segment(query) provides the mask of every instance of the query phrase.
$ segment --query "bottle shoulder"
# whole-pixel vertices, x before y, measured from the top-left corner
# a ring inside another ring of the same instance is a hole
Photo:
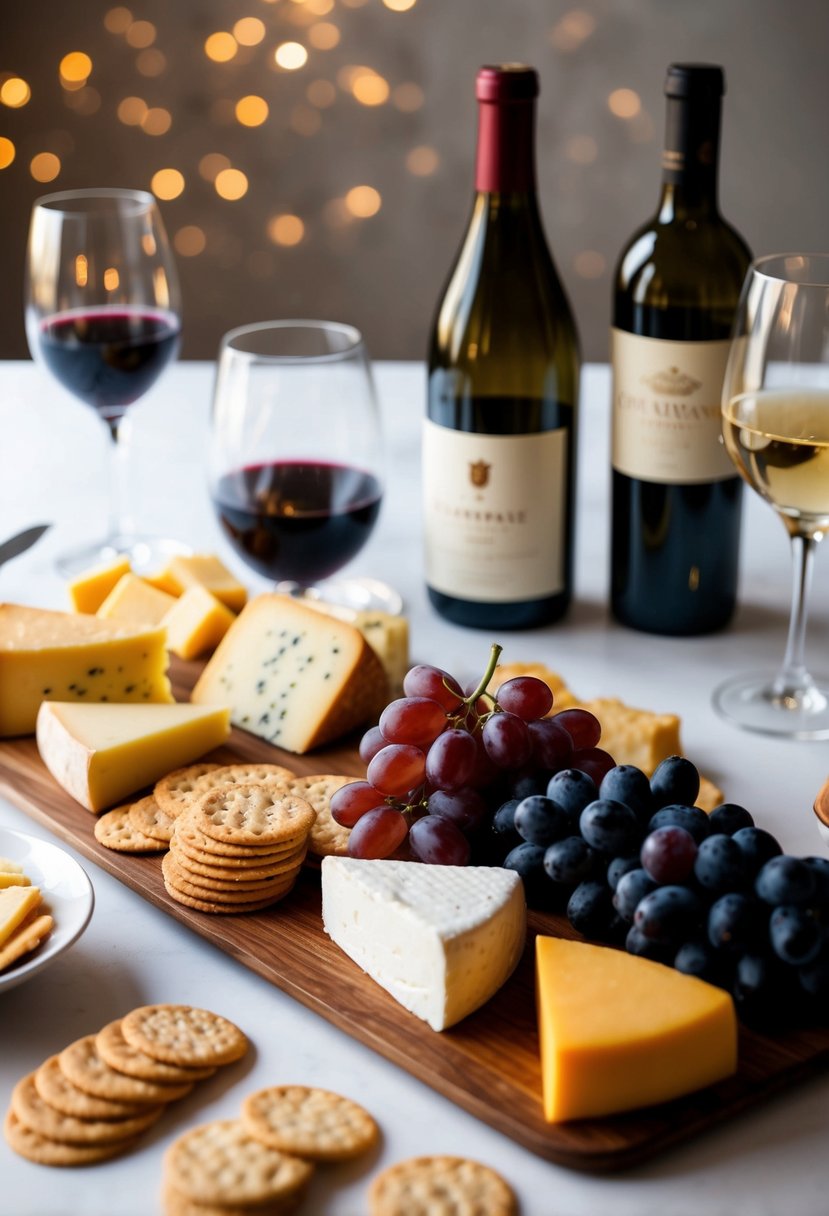
[[[751,253],[743,238],[730,223],[717,213],[707,216],[691,216],[664,222],[657,215],[637,229],[621,252],[614,275],[616,295],[627,295],[637,303],[655,306],[712,299],[736,300],[751,259]]]

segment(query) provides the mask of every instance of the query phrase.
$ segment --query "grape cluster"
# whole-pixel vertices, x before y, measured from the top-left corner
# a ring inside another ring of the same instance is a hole
[[[367,766],[366,780],[345,785],[332,796],[331,811],[335,821],[351,829],[349,854],[361,858],[388,858],[406,845],[411,856],[423,862],[465,866],[471,859],[493,861],[485,848],[494,811],[508,797],[521,797],[545,788],[553,774],[565,768],[579,769],[598,781],[615,763],[598,745],[602,727],[587,710],[569,709],[549,717],[554,695],[546,683],[532,676],[517,677],[502,684],[495,697],[488,689],[502,648],[495,645],[482,680],[470,691],[464,691],[454,677],[433,665],[416,665],[405,676],[402,698],[392,701],[360,742],[360,757]]]
[[[660,764],[650,781],[639,769],[625,764],[609,770],[598,785],[582,772],[564,770],[552,777],[544,794],[505,802],[493,818],[492,833],[504,853],[503,865],[521,874],[532,906],[566,913],[572,926],[587,937],[622,945],[631,953],[654,959],[729,990],[744,1021],[764,1027],[829,1017],[829,859],[784,855],[776,838],[756,825],[747,809],[727,802],[708,814],[693,805],[699,789],[698,770],[685,758],[671,757]]]

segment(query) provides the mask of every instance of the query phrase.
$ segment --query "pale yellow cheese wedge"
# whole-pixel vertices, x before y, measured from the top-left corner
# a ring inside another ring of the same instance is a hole
[[[37,719],[37,742],[41,757],[58,783],[81,804],[94,813],[110,807],[174,769],[190,763],[224,742],[229,733],[229,709],[185,704],[155,705],[104,705],[44,702]]]
[[[0,889],[18,886],[27,886],[31,885],[31,881],[25,874],[13,872],[7,872],[0,870]]]
[[[41,893],[39,888],[35,886],[27,887],[16,887],[0,890],[0,947],[6,942],[29,913],[41,903]]]
[[[122,577],[130,571],[130,563],[128,557],[119,557],[111,561],[88,570],[82,573],[69,583],[67,588],[71,604],[76,613],[95,613],[113,588]]]
[[[388,676],[390,695],[395,695],[402,690],[403,680],[410,666],[409,649],[409,624],[406,617],[378,611],[360,611],[328,603],[322,600],[309,600],[307,604],[317,610],[336,617],[351,624],[361,632],[380,659]]]
[[[116,584],[98,609],[96,614],[100,619],[124,621],[151,626],[158,626],[162,624],[164,616],[176,602],[175,597],[167,594],[133,573],[127,573]]]
[[[167,631],[168,648],[184,659],[193,659],[213,651],[218,645],[236,618],[234,613],[221,602],[203,586],[193,586],[185,591],[179,599],[173,601],[162,622]]]
[[[0,605],[0,737],[33,733],[39,707],[42,701],[170,702],[172,697],[166,673],[168,661],[165,630],[99,620],[90,615],[62,613],[8,603]]]
[[[664,1102],[705,1087],[734,1074],[737,1066],[737,1022],[731,997],[721,989],[649,960],[611,948],[541,936],[536,939],[537,997],[545,1119],[552,1122],[607,1115]]]
[[[157,587],[174,595],[179,595],[192,586],[203,586],[219,600],[234,612],[240,612],[247,600],[247,590],[214,554],[198,554],[189,556],[179,556],[172,558],[164,568],[150,580]]]
[[[51,931],[54,925],[53,917],[46,913],[41,914],[35,909],[28,914],[4,943],[0,947],[0,972],[25,955],[33,951]]]

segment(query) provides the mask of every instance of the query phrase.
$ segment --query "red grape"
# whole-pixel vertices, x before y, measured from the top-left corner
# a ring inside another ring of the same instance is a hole
[[[470,843],[456,825],[448,819],[430,814],[423,817],[413,824],[410,830],[410,844],[413,852],[421,861],[434,864],[453,865],[466,865],[470,855]]]
[[[399,797],[420,786],[424,782],[426,759],[425,754],[418,748],[408,744],[389,744],[376,754],[368,766],[367,781],[382,794]]]
[[[557,772],[570,766],[573,749],[572,739],[567,731],[559,725],[555,719],[544,719],[527,724],[533,747],[533,754],[539,765],[543,768]]]
[[[383,803],[381,794],[372,786],[364,781],[350,783],[333,792],[330,801],[330,810],[335,821],[343,826],[351,828],[366,812],[380,807]]]
[[[408,671],[403,682],[403,690],[407,697],[424,697],[437,701],[446,711],[453,712],[459,707],[463,696],[460,686],[454,678],[443,670],[433,666],[421,664],[415,666]]]
[[[526,722],[531,722],[545,717],[553,706],[553,694],[548,685],[538,678],[530,676],[519,676],[505,682],[497,691],[497,699],[503,710],[514,714]]]
[[[485,749],[480,735],[473,736],[476,746],[477,755],[474,769],[467,782],[468,785],[477,789],[487,787],[500,777],[501,771],[489,757]]]
[[[422,697],[406,697],[393,700],[383,711],[379,721],[379,728],[384,738],[391,743],[410,743],[420,747],[433,742],[447,726],[446,714],[442,706],[436,701]]]
[[[367,859],[385,858],[391,855],[406,838],[408,828],[404,816],[398,811],[389,807],[378,807],[369,811],[360,818],[350,835],[348,845],[349,856]]]
[[[666,826],[654,830],[646,838],[642,845],[640,857],[642,867],[654,881],[663,884],[682,884],[692,871],[698,850],[695,840],[687,830],[679,826]]]
[[[487,755],[499,768],[520,768],[529,760],[532,750],[531,738],[526,723],[516,715],[506,712],[492,714],[484,724],[482,731],[482,738]]]
[[[467,784],[475,770],[478,752],[475,740],[467,731],[457,728],[445,731],[435,740],[428,752],[426,762],[426,777],[431,784],[442,789],[451,790]]]
[[[553,717],[556,722],[567,730],[573,741],[574,748],[579,749],[595,748],[601,737],[601,726],[597,718],[587,710],[574,708],[561,711]]]
[[[576,769],[589,776],[598,787],[607,772],[616,767],[616,763],[612,756],[604,750],[597,747],[586,747],[574,750],[570,762],[570,767]]]
[[[488,807],[482,796],[471,788],[464,788],[451,792],[443,790],[438,790],[431,794],[428,801],[429,815],[438,816],[451,821],[461,830],[465,832],[472,831],[481,824],[488,814]]]
[[[378,726],[372,726],[363,736],[359,745],[359,754],[361,760],[366,766],[381,748],[385,746],[388,741],[384,737]]]

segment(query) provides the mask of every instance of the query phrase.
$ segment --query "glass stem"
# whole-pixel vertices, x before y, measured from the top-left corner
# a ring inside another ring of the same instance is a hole
[[[128,506],[127,483],[124,445],[119,440],[121,417],[105,419],[111,440],[109,460],[110,470],[110,499],[109,504],[111,537],[130,535],[133,530],[132,520]]]
[[[806,535],[794,532],[791,537],[793,564],[792,604],[786,649],[783,664],[775,680],[774,689],[776,697],[790,697],[805,692],[812,688],[814,683],[805,665],[805,642],[808,608],[808,600],[815,554],[821,535]]]

